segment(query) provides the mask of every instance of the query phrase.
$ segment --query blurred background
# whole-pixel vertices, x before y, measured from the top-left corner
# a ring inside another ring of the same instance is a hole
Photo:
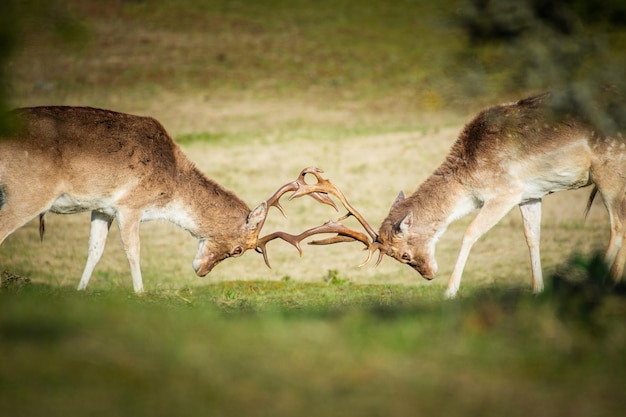
[[[622,119],[615,96],[607,101],[606,90],[622,87],[626,65],[626,1],[617,0],[599,2],[591,0],[465,0],[438,2],[415,0],[279,0],[257,1],[235,0],[139,0],[85,1],[3,0],[0,21],[0,67],[2,107],[51,104],[81,104],[139,112],[151,112],[177,134],[200,130],[206,126],[189,127],[181,123],[167,123],[183,111],[174,104],[181,96],[201,102],[287,99],[309,104],[317,108],[341,108],[359,116],[353,124],[375,124],[374,115],[386,123],[411,124],[422,115],[445,111],[473,114],[483,106],[549,90],[562,94],[565,105],[599,117],[605,114],[609,125]]]

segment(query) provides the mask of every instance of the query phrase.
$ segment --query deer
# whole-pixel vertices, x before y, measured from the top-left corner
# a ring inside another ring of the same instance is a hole
[[[494,226],[516,205],[520,209],[526,242],[529,250],[533,292],[540,293],[544,288],[540,254],[540,239],[542,198],[548,194],[594,185],[586,210],[590,209],[595,193],[599,192],[608,211],[611,231],[605,257],[612,279],[618,282],[623,272],[625,254],[621,250],[624,232],[626,177],[626,143],[619,133],[605,134],[582,117],[556,111],[550,99],[550,92],[506,104],[496,105],[481,112],[465,126],[443,163],[408,198],[400,193],[379,229],[379,241],[386,254],[414,269],[427,279],[434,279],[438,267],[435,257],[435,248],[437,241],[451,223],[475,210],[480,209],[464,233],[460,250],[445,292],[447,298],[455,297],[459,289],[464,268],[473,245]]]
[[[87,259],[77,290],[85,290],[92,274],[103,253],[108,233],[113,221],[117,221],[123,248],[129,265],[134,292],[144,292],[140,263],[139,222],[161,219],[169,221],[188,232],[200,242],[191,266],[199,277],[206,276],[219,263],[228,258],[237,258],[251,248],[262,254],[268,267],[266,243],[280,235],[264,240],[258,236],[271,206],[286,214],[279,201],[282,195],[292,192],[291,198],[309,195],[321,203],[335,206],[327,195],[305,181],[306,174],[320,175],[318,168],[304,168],[296,180],[283,185],[267,200],[252,209],[241,199],[201,173],[158,121],[153,118],[88,107],[44,106],[16,109],[8,114],[15,128],[0,138],[0,245],[13,232],[38,216],[40,221],[39,238],[43,239],[45,213],[68,214],[91,211],[91,220]]]
[[[369,236],[346,231],[343,225],[328,225],[289,238],[292,244],[313,234],[337,231],[337,236],[309,244],[328,244],[359,240],[370,251],[365,265],[378,250],[379,255],[376,265],[387,255],[412,268],[428,280],[435,278],[438,268],[435,253],[436,244],[451,223],[479,209],[463,236],[460,250],[445,292],[445,298],[454,298],[459,290],[463,271],[473,245],[514,207],[519,207],[530,257],[533,293],[541,293],[544,287],[540,256],[540,239],[542,198],[547,194],[594,185],[585,212],[590,208],[596,193],[600,194],[609,215],[610,237],[604,258],[614,281],[621,280],[626,254],[622,248],[625,230],[626,210],[626,141],[619,132],[604,133],[580,116],[554,111],[549,92],[510,103],[493,106],[481,112],[465,126],[443,162],[408,198],[400,191],[377,233],[362,219],[361,223]],[[328,193],[340,196],[338,190],[326,189]],[[349,211],[348,215],[361,216],[358,212]]]

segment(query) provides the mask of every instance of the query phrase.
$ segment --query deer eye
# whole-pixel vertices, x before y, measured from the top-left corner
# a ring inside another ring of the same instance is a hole
[[[401,257],[403,261],[410,262],[411,260],[411,255],[409,253],[405,252],[406,253],[403,253]]]
[[[236,246],[231,253],[231,256],[240,256],[243,252],[243,248],[240,246]]]

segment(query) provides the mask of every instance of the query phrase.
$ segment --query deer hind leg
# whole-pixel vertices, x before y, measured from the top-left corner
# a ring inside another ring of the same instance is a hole
[[[536,199],[519,205],[523,221],[525,238],[529,249],[532,274],[532,286],[534,294],[542,292],[544,287],[541,264],[540,251],[540,236],[542,209],[541,199]]]
[[[139,293],[143,292],[143,286],[140,265],[140,249],[139,230],[140,216],[138,212],[131,211],[118,212],[117,218],[122,242],[130,268],[133,285],[135,293]]]
[[[45,196],[27,196],[33,198],[26,198],[22,195],[14,196],[10,195],[6,192],[6,188],[0,185],[0,246],[8,236],[34,218],[47,211],[52,204],[53,198],[45,198]]]
[[[624,223],[624,219],[626,219],[626,198],[623,197],[620,202],[619,221],[620,229],[619,227],[611,228],[611,240],[616,241],[614,244],[615,248],[611,249],[615,252],[612,259],[607,259],[607,265],[610,265],[610,275],[614,282],[621,281],[624,268],[624,264],[626,260],[626,248],[623,244],[623,241],[626,236],[626,232]],[[609,254],[607,248],[607,256]]]
[[[88,255],[86,264],[79,284],[77,290],[84,290],[87,286],[91,276],[104,251],[106,240],[113,218],[105,214],[93,211],[91,214],[91,225],[89,241]]]
[[[445,298],[454,298],[459,289],[463,270],[473,244],[503,218],[518,202],[518,200],[508,199],[496,199],[487,201],[469,226],[465,232],[459,254],[451,276],[449,280],[447,289],[445,293]]]
[[[0,246],[6,238],[16,230],[25,225],[31,219],[38,215],[38,213],[33,214],[33,216],[29,217],[24,216],[16,217],[12,214],[5,210],[0,210]]]
[[[620,280],[623,267],[623,263],[624,254],[620,254],[624,237],[624,222],[626,211],[624,196],[623,191],[616,195],[613,193],[610,194],[600,188],[601,195],[608,212],[610,224],[610,235],[609,242],[605,254],[605,263],[610,266],[610,274],[614,281]]]

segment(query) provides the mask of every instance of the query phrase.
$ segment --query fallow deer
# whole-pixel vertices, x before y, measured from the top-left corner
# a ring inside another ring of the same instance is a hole
[[[615,282],[621,278],[626,254],[622,246],[626,224],[626,141],[619,132],[604,132],[594,128],[580,117],[554,111],[547,93],[512,103],[494,106],[480,113],[466,125],[443,163],[407,198],[400,193],[376,234],[367,226],[372,241],[347,234],[341,227],[326,225],[320,232],[338,231],[338,237],[311,243],[322,244],[358,239],[370,248],[370,256],[379,249],[377,265],[385,254],[415,269],[426,279],[434,278],[438,268],[435,256],[435,244],[451,223],[476,209],[480,210],[465,232],[460,251],[445,294],[448,298],[454,297],[459,289],[463,270],[473,244],[504,217],[516,205],[520,207],[526,240],[530,254],[533,292],[544,290],[540,257],[541,198],[550,193],[594,185],[588,206],[598,190],[609,213],[610,238],[605,258]],[[300,235],[306,237],[317,232],[313,229]]]
[[[378,240],[385,253],[410,266],[429,280],[436,275],[435,245],[450,223],[476,209],[480,210],[465,232],[460,251],[446,290],[446,297],[454,297],[459,289],[463,270],[473,244],[504,217],[516,205],[520,207],[526,240],[530,253],[533,292],[543,291],[543,282],[540,255],[541,198],[550,193],[575,189],[593,184],[599,192],[609,213],[611,232],[606,257],[613,279],[618,281],[622,274],[625,255],[621,249],[624,232],[624,217],[626,213],[626,142],[619,133],[606,134],[593,127],[581,117],[560,113],[552,107],[549,93],[511,103],[494,106],[482,112],[466,125],[445,160],[425,182],[407,199],[401,193],[380,228]]]
[[[259,247],[258,236],[271,205],[284,212],[278,200],[287,192],[299,192],[293,198],[308,194],[323,203],[334,204],[323,194],[318,193],[304,182],[304,175],[318,170],[311,168],[303,170],[297,180],[283,186],[269,199],[252,210],[239,198],[202,174],[169,136],[161,124],[154,119],[87,107],[54,106],[17,109],[10,114],[16,125],[15,132],[0,138],[0,244],[13,232],[35,217],[40,216],[40,233],[43,233],[43,215],[47,212],[63,214],[91,211],[91,226],[87,261],[78,288],[85,289],[96,265],[102,256],[108,232],[113,220],[117,220],[122,242],[130,268],[135,293],[143,291],[140,263],[139,223],[143,221],[165,219],[188,231],[200,241],[192,266],[198,276],[205,276],[223,259],[241,256],[248,248],[262,252],[268,265],[264,242]]]

